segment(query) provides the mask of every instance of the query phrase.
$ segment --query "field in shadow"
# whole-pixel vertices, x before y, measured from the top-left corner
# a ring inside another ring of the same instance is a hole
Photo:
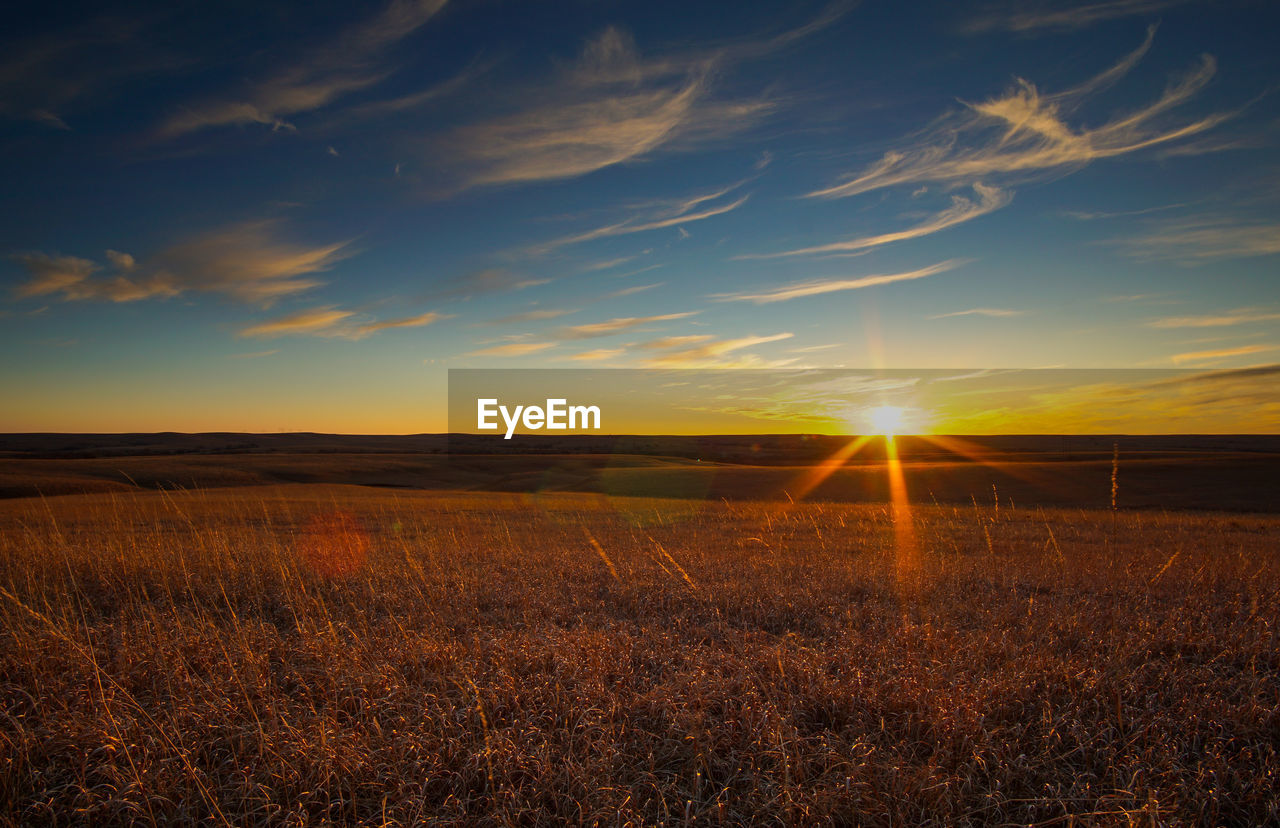
[[[492,454],[494,442],[447,441],[444,436],[358,437],[335,435],[7,435],[0,439],[0,497],[306,483],[345,484],[412,489],[529,492],[570,491],[629,496],[772,501],[799,498],[830,502],[886,502],[889,492],[883,443],[879,438],[817,480],[813,470],[849,442],[847,438],[798,437],[602,438],[515,441],[503,454]],[[919,438],[898,438],[904,480],[911,500],[928,503],[1010,502],[1014,504],[1092,508],[1111,507],[1113,469],[1116,473],[1118,507],[1273,511],[1280,507],[1280,439],[1264,437],[1007,437],[954,440],[945,445]]]

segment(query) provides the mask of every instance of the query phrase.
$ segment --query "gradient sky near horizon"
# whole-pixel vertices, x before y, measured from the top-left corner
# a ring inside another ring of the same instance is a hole
[[[0,37],[0,349],[0,431],[295,431],[413,433],[444,430],[447,368],[1172,368],[1235,372],[1280,363],[1280,52],[1274,48],[1280,5],[1257,1],[1089,0],[1075,3],[689,2],[396,0],[390,3],[16,4]]]

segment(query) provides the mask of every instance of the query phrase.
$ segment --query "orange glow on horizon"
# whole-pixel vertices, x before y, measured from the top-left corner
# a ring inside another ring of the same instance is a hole
[[[905,411],[902,407],[896,406],[883,405],[872,409],[867,413],[874,431],[879,434],[892,437],[901,431],[905,423]]]

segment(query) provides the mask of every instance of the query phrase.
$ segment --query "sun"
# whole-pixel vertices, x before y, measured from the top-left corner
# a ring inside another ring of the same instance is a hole
[[[904,409],[896,406],[880,406],[869,410],[868,416],[874,432],[888,436],[893,436],[901,430],[904,424]]]

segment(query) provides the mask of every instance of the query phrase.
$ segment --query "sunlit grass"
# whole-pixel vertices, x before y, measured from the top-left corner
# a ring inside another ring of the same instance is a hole
[[[286,486],[187,494],[146,493],[0,502],[0,817],[5,822],[308,824],[326,822],[478,824],[948,824],[1107,823],[1262,824],[1277,814],[1275,730],[1280,711],[1280,666],[1274,620],[1280,609],[1280,555],[1275,518],[1037,510],[911,503],[912,589],[903,589],[901,517],[894,506],[619,500],[602,496],[391,493],[353,487]]]

